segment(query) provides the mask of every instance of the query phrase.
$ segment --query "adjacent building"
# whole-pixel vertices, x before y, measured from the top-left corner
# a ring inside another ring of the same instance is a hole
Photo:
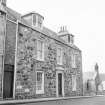
[[[96,63],[94,67],[94,71],[92,72],[84,72],[83,77],[83,87],[84,95],[95,95],[102,94],[103,88],[102,84],[101,75],[99,73],[99,67],[97,63]]]
[[[0,97],[6,99],[4,98],[23,99],[41,98],[48,97],[62,97],[77,96],[81,96],[83,93],[82,71],[82,59],[81,50],[77,47],[75,46],[74,41],[74,35],[70,34],[65,27],[61,27],[61,29],[58,34],[47,28],[43,25],[44,17],[38,13],[34,12],[31,12],[23,16],[15,11],[7,7],[6,2],[6,0],[0,0],[0,54]]]

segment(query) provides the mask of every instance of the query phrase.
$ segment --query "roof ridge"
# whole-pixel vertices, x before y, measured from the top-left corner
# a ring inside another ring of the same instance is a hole
[[[73,44],[74,45],[71,45],[67,43],[61,38],[57,35],[59,34],[50,29],[44,26],[42,27],[44,28],[40,31],[50,37],[63,43],[67,45],[68,45],[68,46],[81,51],[77,46]],[[8,7],[6,7],[7,12],[9,12],[10,16],[12,15],[16,20],[20,20],[20,23],[27,26],[28,27],[29,26],[31,28],[36,30],[36,28],[34,28],[28,24],[26,20],[21,17],[23,16],[19,13]]]

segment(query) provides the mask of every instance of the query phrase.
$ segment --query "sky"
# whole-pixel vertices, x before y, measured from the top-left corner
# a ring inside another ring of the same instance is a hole
[[[30,12],[34,11],[44,16],[44,26],[45,26],[52,30],[56,32],[59,32],[61,26],[67,26],[68,31],[74,35],[75,37],[74,42],[75,40],[75,45],[77,45],[82,51],[82,66],[83,72],[92,71],[94,71],[94,66],[96,62],[98,63],[99,67],[99,72],[101,73],[105,73],[105,0],[7,0],[7,6],[20,13],[23,15]]]

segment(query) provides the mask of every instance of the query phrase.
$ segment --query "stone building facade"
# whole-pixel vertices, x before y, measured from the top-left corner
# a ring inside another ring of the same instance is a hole
[[[27,14],[23,16],[20,14],[11,9],[6,6],[6,0],[0,0],[0,6],[1,4],[0,13],[0,97],[3,98],[25,99],[39,98],[50,97],[62,97],[77,96],[81,96],[83,93],[82,71],[82,59],[81,50],[77,47],[75,46],[74,41],[74,35],[70,34],[65,27],[61,27],[61,29],[59,33],[54,32],[47,28],[43,26],[44,17],[37,13],[33,12]]]

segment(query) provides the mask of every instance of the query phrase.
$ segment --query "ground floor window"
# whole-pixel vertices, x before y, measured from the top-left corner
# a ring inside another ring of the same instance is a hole
[[[44,92],[44,72],[42,71],[37,71],[36,74],[36,94],[43,94]]]
[[[76,79],[76,75],[72,75],[72,91],[76,91],[76,87],[77,83]]]

